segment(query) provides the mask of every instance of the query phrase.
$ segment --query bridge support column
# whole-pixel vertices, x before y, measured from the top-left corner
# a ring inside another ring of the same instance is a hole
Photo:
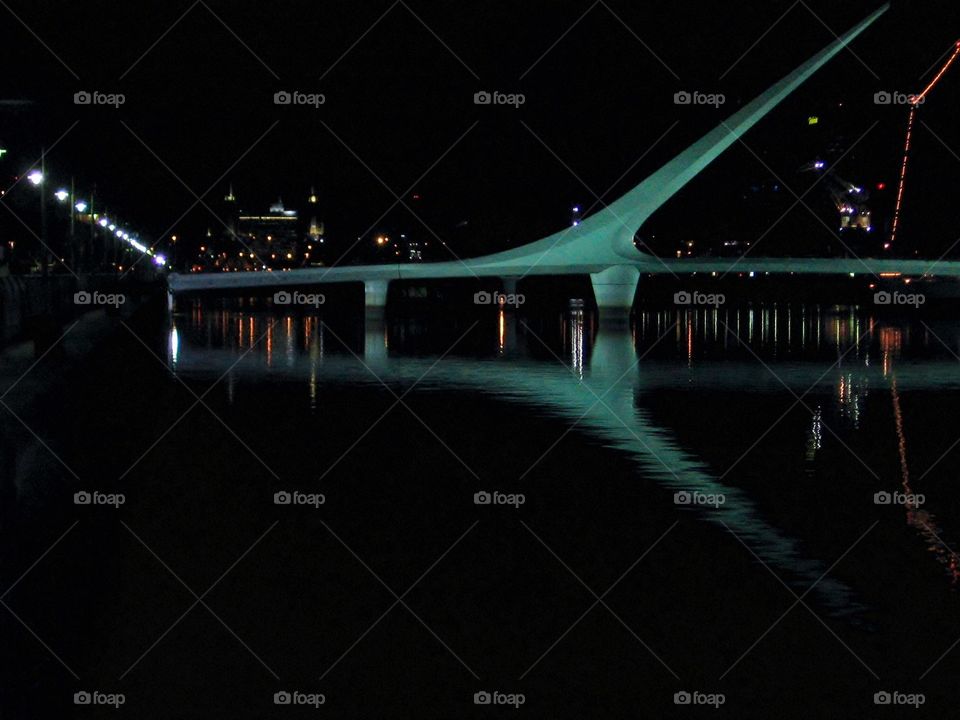
[[[597,273],[591,273],[591,279],[599,311],[601,322],[629,322],[629,321],[640,273],[636,267],[627,265],[617,265]]]
[[[501,280],[504,295],[517,297],[517,288],[520,278],[515,276],[508,276],[506,277],[502,277]],[[505,311],[513,311],[518,309],[518,305],[508,302],[502,306]]]
[[[385,317],[385,313],[389,281],[385,280],[364,281],[365,315],[367,319],[383,321]]]
[[[364,281],[365,318],[364,356],[368,363],[373,363],[384,360],[387,354],[386,315],[386,307],[389,281],[383,280]]]

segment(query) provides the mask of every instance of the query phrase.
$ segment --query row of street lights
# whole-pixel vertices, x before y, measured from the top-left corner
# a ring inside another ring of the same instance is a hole
[[[62,187],[52,194],[61,203],[67,203],[71,206],[69,235],[71,243],[71,253],[73,249],[75,212],[82,215],[89,209],[91,232],[93,232],[93,222],[110,232],[120,241],[126,242],[130,246],[143,254],[151,257],[154,264],[160,267],[166,266],[166,258],[162,253],[157,253],[139,241],[136,235],[119,226],[107,216],[97,217],[93,210],[93,202],[88,203],[85,199],[76,199],[73,180],[71,178],[70,191]],[[44,155],[41,155],[41,167],[32,169],[25,177],[34,186],[43,189],[46,180]],[[45,195],[41,191],[40,198],[41,228],[41,243],[48,249],[46,233],[46,208]],[[44,263],[44,273],[46,273],[48,263]]]

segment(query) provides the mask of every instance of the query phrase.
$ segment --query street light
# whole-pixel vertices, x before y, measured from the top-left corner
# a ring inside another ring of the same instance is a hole
[[[68,191],[64,189],[59,189],[54,195],[60,202],[64,202],[70,195]]]
[[[86,202],[80,199],[75,205],[75,207],[78,212],[82,213],[86,210],[88,206]]]
[[[109,221],[106,217],[99,219],[98,224],[102,227],[107,227]]]
[[[27,178],[33,185],[38,186],[41,184],[44,178],[43,173],[39,170],[32,170],[27,176]]]

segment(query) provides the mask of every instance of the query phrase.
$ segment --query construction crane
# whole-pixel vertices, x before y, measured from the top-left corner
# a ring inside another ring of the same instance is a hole
[[[939,71],[921,93],[909,97],[908,102],[910,106],[900,177],[894,212],[889,240],[884,244],[884,250],[891,250],[899,227],[903,200],[906,174],[910,154],[913,129],[918,108],[925,102],[927,96],[948,70],[960,54],[960,39],[954,45],[953,52]]]

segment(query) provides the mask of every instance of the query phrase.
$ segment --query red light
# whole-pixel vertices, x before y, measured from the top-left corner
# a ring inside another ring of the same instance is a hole
[[[886,187],[886,183],[882,182],[878,182],[876,186],[878,190],[884,190]]]
[[[414,194],[412,197],[413,200],[420,200],[421,198],[422,197],[418,194]]]

